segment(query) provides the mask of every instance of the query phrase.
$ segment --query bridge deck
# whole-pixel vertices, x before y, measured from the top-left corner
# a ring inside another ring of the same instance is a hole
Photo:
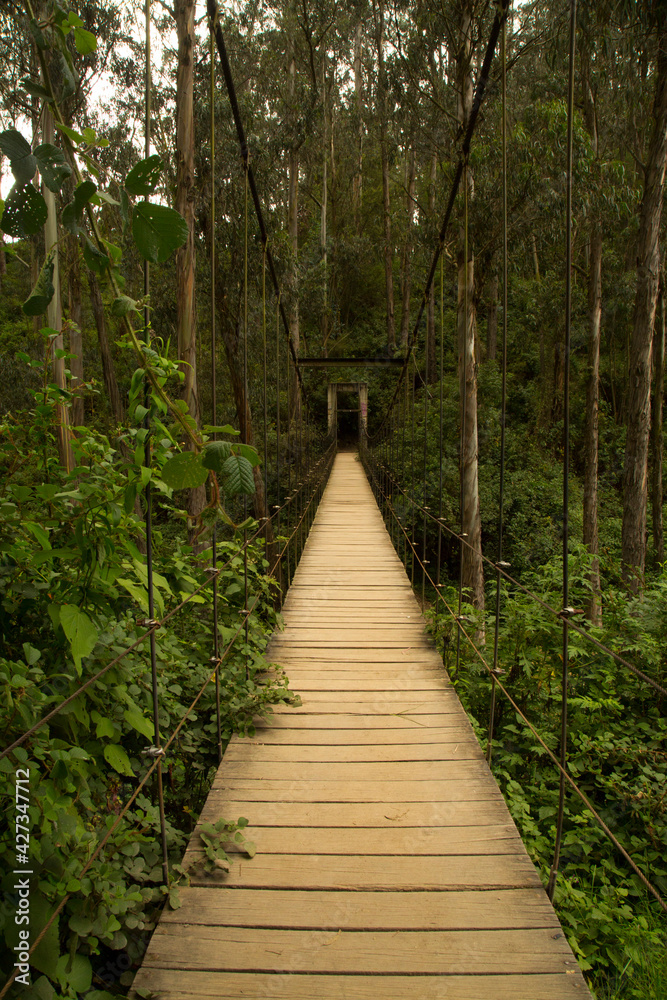
[[[247,817],[259,852],[252,860],[236,854],[229,874],[194,877],[179,910],[164,912],[134,984],[169,1000],[260,998],[278,1000],[566,1000],[591,996],[435,649],[424,634],[423,621],[401,562],[396,556],[360,464],[352,454],[339,454],[285,605],[285,630],[272,640],[271,658],[284,665],[303,706],[278,710],[253,739],[231,741],[200,820]],[[194,860],[200,851],[195,831],[185,859]]]

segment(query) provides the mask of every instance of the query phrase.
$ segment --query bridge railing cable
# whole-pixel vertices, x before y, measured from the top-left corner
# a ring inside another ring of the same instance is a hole
[[[655,898],[663,910],[667,913],[667,904],[656,887],[650,881],[595,808],[586,794],[575,781],[567,769],[549,747],[534,725],[528,718],[502,682],[466,627],[466,616],[451,607],[442,593],[440,597],[460,633],[522,721],[528,728],[556,769],[560,778],[573,789],[601,830],[623,857],[634,873]],[[426,563],[421,558],[418,544],[412,532],[407,530],[396,512],[389,493],[385,492],[382,481],[387,475],[387,469],[383,470],[370,453],[366,450],[363,460],[371,484],[381,506],[396,522],[414,561],[419,564],[422,573],[434,589],[443,590],[442,585],[438,586]]]

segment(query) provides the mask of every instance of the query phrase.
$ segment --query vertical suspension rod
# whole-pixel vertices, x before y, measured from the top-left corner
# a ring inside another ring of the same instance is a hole
[[[569,397],[571,329],[572,214],[574,82],[575,71],[577,0],[571,0],[570,19],[568,94],[567,153],[566,223],[565,342],[563,405],[564,416],[563,465],[563,544],[562,551],[563,573],[562,598],[563,602],[562,623],[561,725],[560,742],[560,761],[561,765],[556,836],[553,859],[547,890],[549,898],[553,900],[560,858],[564,815],[565,779],[564,771],[567,760],[567,725],[568,703],[569,645],[568,619],[569,589],[568,546],[569,538],[569,432],[570,428]]]

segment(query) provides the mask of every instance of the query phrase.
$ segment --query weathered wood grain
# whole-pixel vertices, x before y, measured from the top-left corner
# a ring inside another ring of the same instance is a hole
[[[350,453],[338,458],[283,609],[285,628],[271,639],[267,659],[286,669],[301,706],[278,706],[249,739],[232,738],[198,823],[246,818],[258,853],[251,859],[230,844],[230,872],[205,870],[200,833],[195,829],[183,862],[191,867],[191,885],[181,890],[183,906],[162,916],[134,985],[167,1000],[568,1000],[591,997],[465,714],[431,642],[400,559],[396,556],[361,468]]]

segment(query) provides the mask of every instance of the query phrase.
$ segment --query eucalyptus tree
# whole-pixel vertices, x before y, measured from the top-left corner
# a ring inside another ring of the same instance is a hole
[[[637,278],[630,357],[627,428],[623,481],[622,557],[625,577],[631,589],[637,590],[642,580],[645,568],[652,352],[653,335],[659,287],[660,267],[659,239],[667,157],[667,1],[663,0],[650,4],[628,1],[621,6],[633,19],[640,54],[654,83],[650,139],[642,159],[643,189],[637,246]]]

